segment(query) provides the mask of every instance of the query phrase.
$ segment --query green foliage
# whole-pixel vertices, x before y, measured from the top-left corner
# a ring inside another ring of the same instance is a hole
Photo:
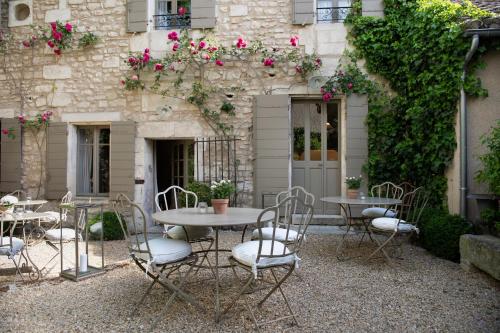
[[[487,151],[484,155],[480,156],[480,159],[483,164],[483,169],[477,172],[476,179],[480,182],[487,183],[491,192],[500,195],[500,120],[498,120],[496,127],[492,128],[491,132],[487,135],[482,137],[481,143],[487,147]]]
[[[210,185],[212,199],[228,199],[235,191],[236,190],[234,184],[229,180],[222,180],[218,182],[213,181],[211,187]]]
[[[108,212],[103,212],[103,217],[104,223],[103,221],[104,232],[103,239],[107,241],[112,240],[120,240],[124,239],[124,235],[118,219],[115,213],[110,211],[106,211]],[[101,215],[97,214],[88,221],[89,227],[99,222],[100,222],[100,216]],[[126,228],[126,224],[123,226]],[[93,236],[96,237],[96,235]]]
[[[497,206],[497,209],[493,209],[489,208],[482,211],[481,214],[481,219],[482,223],[486,226],[491,234],[499,236],[500,234],[500,211]]]
[[[423,212],[420,222],[418,226],[420,231],[419,237],[419,241],[422,246],[436,256],[457,262],[460,258],[459,245],[459,240],[461,235],[472,232],[472,226],[458,215],[451,215],[446,211],[439,209],[428,209]]]
[[[221,111],[234,116],[235,114],[234,109],[235,111],[235,108],[233,104],[229,102],[226,101],[225,100],[220,108]]]
[[[186,190],[193,192],[198,196],[198,202],[206,202],[210,207],[211,203],[211,190],[209,185],[205,183],[197,181],[192,181],[187,185]],[[179,196],[179,205],[182,207],[186,207],[185,196]],[[189,207],[194,207],[194,199],[191,197],[189,197]]]
[[[91,32],[86,32],[79,38],[78,43],[78,47],[84,49],[82,48],[87,48],[96,45],[99,41],[99,37],[93,33]]]
[[[358,55],[365,59],[367,70],[382,77],[396,94],[387,101],[374,99],[372,91],[367,122],[369,133],[369,158],[367,167],[370,183],[380,183],[389,179],[396,183],[405,180],[423,187],[435,194],[431,206],[443,206],[447,185],[444,173],[451,161],[456,147],[455,134],[455,118],[462,81],[461,77],[465,55],[470,47],[470,39],[464,37],[461,23],[464,17],[478,18],[490,15],[476,8],[467,0],[456,3],[446,0],[385,0],[385,18],[366,17],[351,15],[348,21],[351,26],[350,37]],[[469,94],[485,95],[478,80],[469,75],[464,86]],[[470,68],[475,69],[479,64],[476,57]],[[478,55],[485,51],[479,50]]]
[[[359,189],[361,186],[362,181],[362,177],[361,175],[358,177],[346,177],[345,182],[347,186],[348,189]]]

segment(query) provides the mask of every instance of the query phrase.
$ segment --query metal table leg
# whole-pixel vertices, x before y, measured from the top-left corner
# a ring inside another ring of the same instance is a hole
[[[219,264],[219,256],[218,258],[219,252],[219,227],[215,227],[215,269],[216,291],[216,295],[215,316],[215,322],[219,322],[220,309],[219,288],[219,270],[218,272]]]

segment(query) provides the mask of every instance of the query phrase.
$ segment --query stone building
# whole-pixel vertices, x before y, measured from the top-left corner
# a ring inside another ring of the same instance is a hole
[[[346,29],[342,22],[351,7],[350,1],[296,0],[256,1],[228,0],[20,0],[1,1],[1,21],[19,41],[30,36],[29,24],[45,26],[54,21],[70,22],[77,27],[75,36],[89,30],[101,38],[93,48],[68,50],[60,57],[55,57],[50,47],[42,46],[29,51],[21,49],[8,67],[24,79],[24,92],[19,94],[6,74],[0,71],[0,115],[3,129],[14,128],[18,134],[14,140],[2,134],[1,149],[0,191],[6,192],[19,188],[49,199],[58,199],[69,189],[79,197],[93,196],[105,200],[123,191],[152,211],[154,194],[172,184],[185,185],[189,179],[207,180],[206,175],[200,176],[209,166],[196,151],[208,147],[201,139],[218,137],[193,105],[179,99],[167,98],[146,91],[126,92],[120,83],[126,72],[129,52],[141,52],[148,47],[154,57],[167,53],[166,35],[176,27],[177,9],[183,6],[188,9],[188,19],[185,23],[195,37],[208,33],[227,46],[243,35],[248,40],[259,38],[268,47],[286,47],[291,36],[299,36],[300,46],[306,53],[316,52],[323,62],[323,67],[311,78],[303,80],[291,71],[269,75],[258,60],[248,64],[230,63],[223,69],[213,66],[202,75],[220,90],[238,83],[246,89],[233,98],[236,116],[229,120],[236,141],[226,142],[232,153],[221,150],[228,160],[218,160],[211,170],[226,173],[226,177],[235,177],[239,191],[238,204],[260,206],[266,194],[285,189],[291,185],[303,185],[320,197],[345,192],[343,177],[359,175],[367,154],[367,137],[364,120],[367,111],[366,98],[362,96],[340,97],[326,104],[322,101],[319,87],[322,79],[333,73],[346,46]],[[17,119],[21,112],[29,118],[47,111],[54,112],[46,134],[37,133],[43,143],[38,150],[32,133],[19,127]],[[367,1],[362,13],[380,16],[380,1]],[[323,207],[318,199],[317,214],[331,214],[333,207]],[[227,169],[227,162],[236,168],[235,172]]]

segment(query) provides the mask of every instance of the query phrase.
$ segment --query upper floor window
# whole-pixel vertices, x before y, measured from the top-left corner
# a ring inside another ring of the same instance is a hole
[[[183,28],[190,27],[191,24],[190,15],[191,10],[190,1],[180,0],[156,0],[155,7],[154,23],[155,29],[159,30],[163,30]]]
[[[317,0],[317,23],[331,23],[344,22],[347,16],[350,12],[352,7],[351,0]]]

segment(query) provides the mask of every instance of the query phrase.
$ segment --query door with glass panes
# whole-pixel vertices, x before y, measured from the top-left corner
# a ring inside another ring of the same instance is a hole
[[[339,104],[335,102],[329,103],[323,103],[304,100],[306,101],[292,101],[292,140],[293,144],[292,165],[292,186],[299,185],[315,195],[315,214],[339,214],[338,208],[324,203],[319,199],[328,196],[335,196],[340,194],[340,178],[339,161],[340,155],[339,146]]]

